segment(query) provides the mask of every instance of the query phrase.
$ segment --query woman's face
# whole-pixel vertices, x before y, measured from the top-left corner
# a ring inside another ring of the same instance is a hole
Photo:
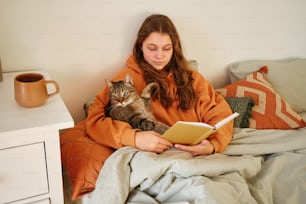
[[[173,47],[171,39],[169,35],[168,34],[164,34],[157,32],[152,32],[144,41],[142,45],[142,49],[144,57],[145,60],[152,66],[157,70],[161,70],[168,64],[171,59],[173,52]]]

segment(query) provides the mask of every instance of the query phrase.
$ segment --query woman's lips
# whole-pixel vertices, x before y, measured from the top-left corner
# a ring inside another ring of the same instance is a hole
[[[153,62],[157,65],[162,65],[164,63],[162,62]]]

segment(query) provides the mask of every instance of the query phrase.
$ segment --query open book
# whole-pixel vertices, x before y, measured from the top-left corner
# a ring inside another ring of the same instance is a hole
[[[212,127],[211,125],[201,122],[193,122],[179,121],[177,122],[166,131],[161,137],[175,144],[195,145],[199,143],[221,127],[238,116],[240,114],[236,112],[225,118]]]

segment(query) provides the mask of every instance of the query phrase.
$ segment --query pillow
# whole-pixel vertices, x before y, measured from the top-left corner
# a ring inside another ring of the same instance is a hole
[[[112,149],[108,147],[105,147],[93,141],[88,137],[86,135],[85,130],[85,120],[76,125],[75,127],[68,130],[61,134],[60,138],[61,150],[61,157],[62,163],[64,168],[67,173],[72,185],[72,200],[76,200],[75,199],[94,190],[96,181],[98,177],[100,171],[107,157],[113,153]]]
[[[251,116],[251,111],[253,107],[255,104],[254,100],[250,97],[225,97],[225,99],[231,108],[232,110],[232,112],[238,112],[240,115],[234,119],[234,127],[237,128],[248,128],[249,126],[249,120]]]
[[[269,67],[269,75],[266,76],[268,81],[270,82],[274,89],[283,99],[287,101],[296,112],[300,113],[306,110],[306,88],[301,88],[306,85],[305,81],[306,75],[306,58],[289,58],[291,59],[277,60],[254,60],[244,61],[236,63],[232,63],[229,67],[229,75],[231,83],[232,83],[243,78],[250,73],[254,72],[260,67],[265,65]]]
[[[245,79],[240,80],[230,84],[221,89],[215,90],[220,93],[225,97],[246,97],[248,96],[253,98],[255,102],[255,105],[252,110],[252,116],[249,121],[250,122],[249,127],[259,129],[289,129],[296,128],[305,127],[306,124],[303,120],[300,115],[295,112],[285,100],[281,98],[279,94],[274,91],[271,85],[267,80],[262,72],[268,73],[268,69],[266,66],[261,68],[257,71],[247,75]]]

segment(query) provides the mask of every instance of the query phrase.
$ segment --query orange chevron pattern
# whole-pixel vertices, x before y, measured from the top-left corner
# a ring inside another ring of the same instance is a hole
[[[266,66],[260,69],[256,72],[249,74],[246,78],[228,85],[221,89],[215,90],[225,97],[244,97],[248,96],[252,97],[255,101],[256,105],[252,108],[252,116],[249,122],[249,127],[259,129],[290,129],[304,127],[306,126],[305,122],[299,114],[295,112],[287,102],[281,98],[281,96],[273,90],[272,86],[266,79],[264,75],[261,71],[266,72],[267,74],[268,70]]]

